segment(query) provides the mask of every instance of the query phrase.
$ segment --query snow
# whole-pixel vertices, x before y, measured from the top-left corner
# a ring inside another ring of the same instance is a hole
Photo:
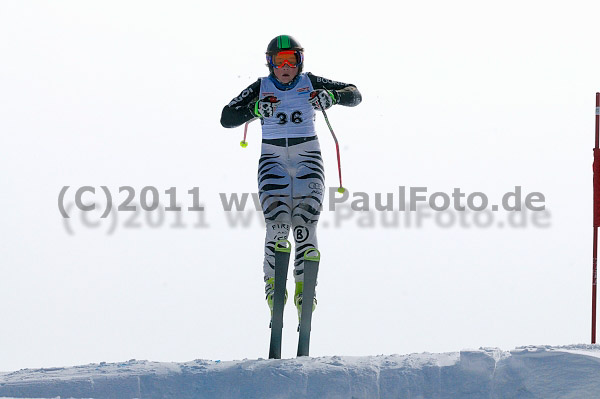
[[[493,398],[600,398],[600,345],[541,346],[522,346],[508,352],[495,348],[484,348],[437,354],[428,353],[401,355],[384,355],[364,357],[342,356],[272,360],[265,359],[228,361],[196,360],[184,363],[166,363],[132,359],[122,363],[103,363],[64,368],[27,369],[0,374],[0,397],[29,398],[91,398],[102,399],[161,398],[165,399],[238,398],[401,398],[405,399],[450,398],[488,399]]]

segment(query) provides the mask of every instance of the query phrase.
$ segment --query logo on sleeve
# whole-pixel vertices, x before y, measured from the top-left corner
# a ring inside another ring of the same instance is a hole
[[[347,84],[340,82],[331,80],[319,77],[317,77],[317,82],[328,83],[338,85],[343,85],[345,86]]]
[[[230,107],[240,102],[246,97],[252,93],[253,93],[253,90],[250,88],[246,89],[241,93],[241,95],[233,99],[228,105]]]

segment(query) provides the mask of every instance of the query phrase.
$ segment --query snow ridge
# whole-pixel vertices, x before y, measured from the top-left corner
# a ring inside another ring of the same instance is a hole
[[[348,399],[377,398],[433,399],[558,398],[596,398],[600,396],[600,345],[569,345],[565,346],[533,346],[519,347],[509,352],[494,348],[482,348],[451,353],[435,354],[430,353],[363,357],[341,356],[272,360],[260,359],[256,360],[224,361],[197,360],[184,363],[166,363],[132,360],[127,362],[110,364],[104,363],[64,368],[28,369],[7,373],[0,373],[0,397],[125,399],[138,398],[150,399],[253,398],[340,398]]]

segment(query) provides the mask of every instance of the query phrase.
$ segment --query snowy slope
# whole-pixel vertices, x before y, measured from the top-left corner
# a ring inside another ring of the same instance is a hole
[[[109,364],[104,363],[66,368],[26,370],[0,374],[0,397],[31,398],[108,398],[112,399],[149,398],[197,399],[204,398],[342,398],[346,399],[379,398],[466,398],[470,399],[519,398],[570,398],[585,399],[600,398],[600,345],[572,345],[561,347],[539,346],[518,348],[509,352],[488,348],[441,354],[420,354],[360,357],[331,357],[273,360],[264,359],[220,362],[201,360],[184,363],[163,363],[131,360],[125,363]]]

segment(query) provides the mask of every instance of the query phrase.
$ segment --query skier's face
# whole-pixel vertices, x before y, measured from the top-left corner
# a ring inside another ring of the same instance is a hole
[[[273,72],[275,76],[281,83],[286,84],[292,81],[296,76],[298,72],[298,67],[292,68],[287,65],[282,66],[284,67],[279,68],[275,68],[274,67]]]

